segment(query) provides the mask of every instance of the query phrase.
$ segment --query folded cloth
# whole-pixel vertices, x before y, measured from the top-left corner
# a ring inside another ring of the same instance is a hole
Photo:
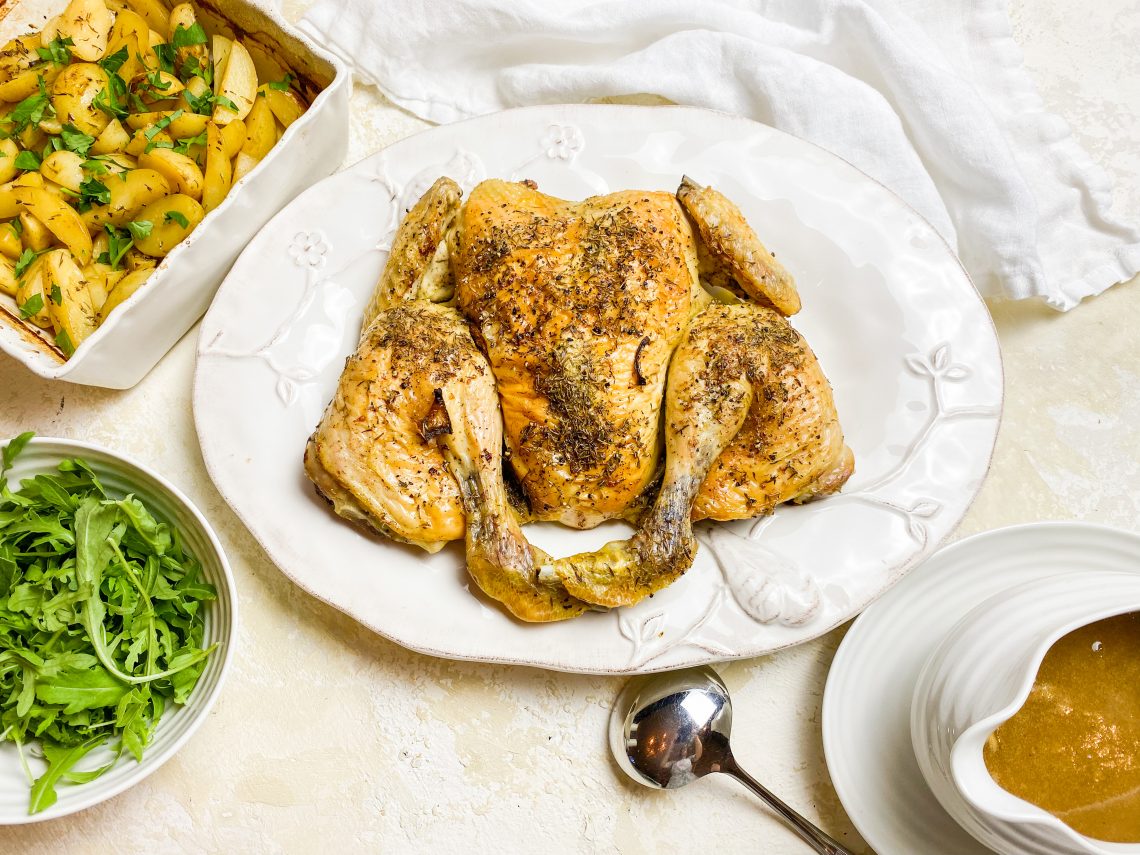
[[[954,246],[981,293],[993,297],[1040,297],[1062,310],[1140,272],[1140,232],[1110,216],[1111,185],[1058,116],[1046,113],[1012,37],[1003,0],[558,0],[316,0],[301,27],[349,62],[362,82],[375,85],[396,104],[429,121],[446,122],[516,106],[586,101],[608,96],[655,94],[674,102],[742,114],[810,140],[840,155],[905,198]]]

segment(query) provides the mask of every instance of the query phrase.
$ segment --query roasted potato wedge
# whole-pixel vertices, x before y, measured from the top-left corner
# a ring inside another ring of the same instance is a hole
[[[0,139],[0,184],[6,183],[14,178],[19,169],[14,165],[19,153],[19,148],[14,140],[10,139]]]
[[[18,219],[0,225],[0,253],[14,261],[18,260],[22,253],[24,248],[20,237]]]
[[[228,193],[232,182],[232,167],[230,158],[226,153],[222,132],[214,123],[210,122],[206,127],[207,141],[203,190],[201,200],[204,208],[208,213],[220,204]]]
[[[68,250],[56,249],[48,252],[43,256],[44,268],[43,282],[48,294],[48,312],[56,332],[56,344],[68,357],[97,327],[97,316],[92,303],[87,281]]]
[[[135,239],[135,246],[141,252],[152,257],[160,258],[166,255],[190,233],[205,216],[205,211],[198,201],[185,194],[174,194],[164,198],[154,201],[141,210],[135,218],[139,221],[151,223],[151,230],[147,236]]]
[[[140,167],[152,169],[163,175],[169,184],[179,192],[195,199],[200,199],[203,187],[203,173],[195,161],[188,156],[166,148],[156,148],[149,152],[144,152],[139,158]]]
[[[108,315],[143,286],[153,272],[153,268],[148,267],[129,272],[118,281],[110,291],[99,314],[101,320],[105,320]]]
[[[81,215],[90,233],[98,231],[108,224],[121,227],[133,219],[146,205],[171,193],[171,187],[163,175],[152,169],[137,168],[108,179],[106,183],[110,194],[110,204],[93,207]]]
[[[252,58],[246,48],[238,41],[233,41],[230,47],[218,89],[219,100],[211,117],[216,124],[226,124],[235,119],[245,119],[252,108],[257,94],[257,74]]]
[[[68,247],[78,263],[86,265],[90,260],[92,245],[90,233],[76,210],[43,187],[17,187],[16,192],[17,200],[25,210],[44,225],[58,241]]]
[[[52,329],[52,321],[48,309],[48,294],[44,286],[44,259],[40,255],[24,272],[18,279],[15,300],[23,318],[29,322],[43,329]]]
[[[110,86],[108,75],[100,66],[93,63],[74,63],[63,69],[52,85],[51,102],[61,123],[69,123],[85,134],[98,136],[110,122],[110,115],[95,105],[96,97]]]
[[[286,129],[304,114],[306,108],[298,96],[291,90],[280,90],[264,84],[258,91],[264,94],[264,98],[270,109],[281,126]]]
[[[73,56],[84,61],[93,62],[102,58],[105,54],[108,45],[109,35],[114,23],[114,16],[102,0],[72,0],[63,12],[54,20],[56,35],[63,39],[69,38],[73,41],[69,49]]]

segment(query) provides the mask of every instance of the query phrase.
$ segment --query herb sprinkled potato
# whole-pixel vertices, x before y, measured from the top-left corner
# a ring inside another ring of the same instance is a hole
[[[143,286],[157,264],[224,200],[231,188],[260,162],[308,106],[288,73],[276,80],[262,78],[246,45],[222,33],[206,33],[192,3],[167,4],[159,0],[73,0],[39,32],[21,35],[0,47],[0,303],[26,323],[42,328],[66,359],[123,302]]]

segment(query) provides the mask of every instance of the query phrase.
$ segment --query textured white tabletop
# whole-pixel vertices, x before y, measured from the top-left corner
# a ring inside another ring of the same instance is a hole
[[[609,708],[622,680],[440,661],[404,651],[301,592],[278,573],[217,494],[203,468],[189,406],[194,331],[133,391],[113,392],[42,381],[0,356],[0,436],[27,430],[103,443],[152,464],[185,490],[215,524],[234,566],[243,614],[235,666],[210,720],[178,755],[143,784],[87,812],[37,826],[0,830],[0,853],[331,852],[708,852],[799,853],[806,849],[731,780],[711,780],[672,794],[649,792],[618,778],[603,741]],[[1006,410],[991,475],[958,535],[1039,519],[1080,519],[1140,530],[1140,287],[1135,279],[1063,316],[1037,304],[994,305],[1007,376]],[[1135,0],[1013,0],[1014,29],[1047,105],[1070,121],[1083,144],[1117,178],[1116,210],[1133,221],[1140,218],[1140,12]],[[787,652],[720,668],[735,698],[737,755],[756,776],[859,853],[868,851],[844,814],[829,781],[820,738],[822,687],[842,630]],[[357,88],[349,163],[424,126],[386,105],[373,92]],[[295,19],[306,3],[292,0],[286,9]]]

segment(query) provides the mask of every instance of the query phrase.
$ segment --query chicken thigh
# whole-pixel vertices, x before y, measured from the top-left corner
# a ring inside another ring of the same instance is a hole
[[[714,304],[694,320],[670,365],[665,410],[665,473],[654,504],[643,516],[633,537],[547,565],[575,597],[607,607],[630,605],[675,581],[692,563],[697,549],[691,521],[703,518],[724,520],[748,518],[768,513],[779,503],[815,498],[838,490],[852,472],[853,459],[843,440],[829,385],[807,343],[778,312],[750,302],[733,305]]]
[[[539,579],[535,560],[547,558],[530,547],[508,502],[502,476],[502,422],[494,379],[464,320],[454,308],[417,298],[447,231],[427,228],[419,216],[436,217],[440,200],[449,196],[449,182],[438,182],[401,226],[385,269],[366,310],[365,325],[356,353],[348,360],[335,395],[306,448],[305,472],[338,514],[357,521],[393,539],[436,551],[447,541],[465,537],[467,571],[482,590],[524,621],[560,620],[578,615],[588,607],[569,596],[557,578]]]

